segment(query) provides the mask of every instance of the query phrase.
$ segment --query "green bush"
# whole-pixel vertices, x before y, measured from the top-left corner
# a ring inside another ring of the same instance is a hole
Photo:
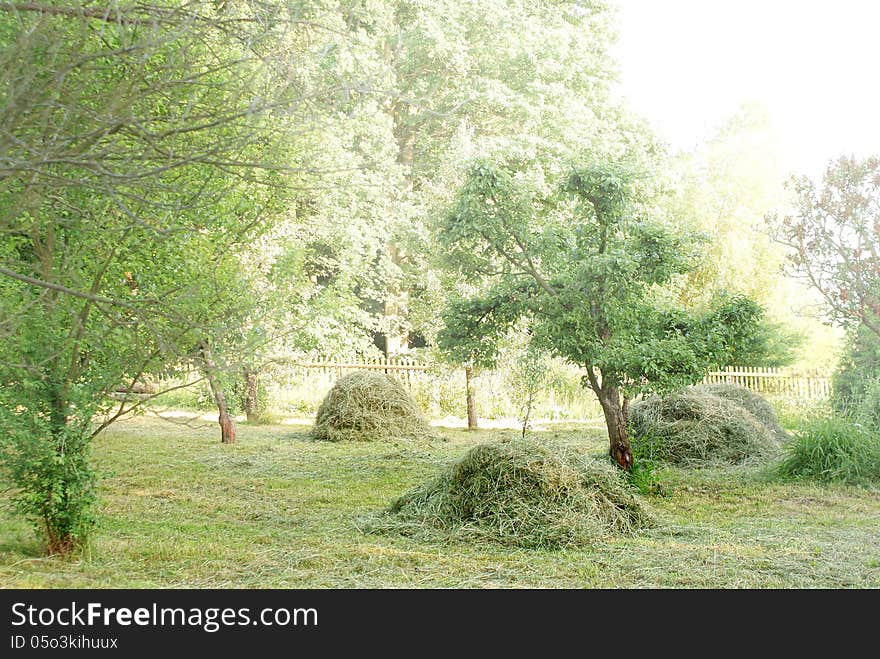
[[[186,387],[173,389],[156,397],[151,401],[151,405],[160,408],[178,409],[196,412],[202,412],[216,409],[212,394],[206,381],[199,381]],[[170,379],[161,381],[156,385],[160,391],[181,385],[184,380]]]
[[[90,462],[90,434],[88,424],[65,420],[61,414],[36,397],[29,399],[18,397],[14,405],[0,395],[0,468],[10,496],[8,500],[13,510],[32,522],[38,535],[45,537],[49,554],[64,553],[83,547],[95,522],[93,511],[96,496],[97,475]]]
[[[657,473],[662,464],[654,454],[653,448],[654,444],[648,440],[632,444],[633,462],[631,470],[626,473],[630,485],[643,495],[656,495],[663,496],[667,494]]]
[[[852,412],[856,419],[876,430],[880,430],[880,378],[865,383],[860,397]]]
[[[778,468],[778,475],[785,480],[795,480],[806,479],[829,483],[833,482],[863,484],[880,481],[880,435],[864,424],[840,415],[810,419],[795,435],[785,448],[784,458]]]

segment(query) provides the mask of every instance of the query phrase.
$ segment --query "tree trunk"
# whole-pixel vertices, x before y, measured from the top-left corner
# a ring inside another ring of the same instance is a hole
[[[218,421],[221,429],[221,443],[227,444],[231,444],[235,442],[235,428],[233,420],[229,412],[225,394],[214,376],[209,376],[209,381],[214,399],[218,409],[219,413]]]
[[[478,427],[477,415],[476,414],[472,384],[473,372],[471,367],[465,367],[466,387],[466,400],[467,410],[468,430],[476,430]]]
[[[229,413],[228,406],[225,394],[216,375],[216,366],[213,360],[210,349],[207,344],[202,344],[201,349],[203,360],[203,369],[208,380],[213,397],[219,413],[218,421],[221,429],[221,443],[227,444],[231,444],[235,442],[235,428],[233,420]]]
[[[251,423],[257,422],[259,418],[260,407],[257,372],[249,368],[244,368],[244,374],[246,391],[244,405],[247,421]]]
[[[55,505],[49,504],[44,507],[43,519],[47,541],[47,554],[52,555],[63,555],[73,550],[77,543],[68,526],[64,524],[68,517],[68,492],[66,479],[62,478],[60,482],[56,482],[52,488],[45,496],[51,501],[56,501]],[[62,463],[67,430],[68,403],[59,387],[53,386],[49,392],[50,406],[50,437]]]
[[[392,277],[386,287],[384,309],[384,314],[388,327],[386,331],[386,356],[390,358],[398,356],[406,352],[408,348],[408,332],[403,331],[406,316],[408,312],[407,305],[407,292],[400,287],[399,283]],[[391,263],[399,268],[403,265],[403,255],[400,247],[388,241],[386,248]]]
[[[626,412],[627,402],[624,398],[622,403],[620,392],[616,387],[609,387],[605,389],[600,389],[596,392],[604,412],[610,443],[610,455],[624,471],[631,471],[633,462],[632,452],[626,425]]]

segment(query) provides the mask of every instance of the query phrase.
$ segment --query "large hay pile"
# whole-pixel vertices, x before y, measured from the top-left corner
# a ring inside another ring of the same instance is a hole
[[[782,430],[777,423],[769,425],[747,408],[732,398],[732,394],[725,389],[726,396],[717,395],[702,387],[692,387],[663,397],[654,396],[635,403],[628,408],[628,420],[634,451],[638,454],[660,462],[695,467],[722,464],[736,464],[769,457],[779,449]]]
[[[765,398],[745,387],[732,384],[718,383],[712,384],[698,385],[692,389],[696,391],[706,392],[726,399],[743,407],[769,428],[782,440],[788,439],[788,435],[781,425],[773,407]]]
[[[385,373],[365,370],[354,372],[339,379],[325,398],[318,410],[312,435],[317,439],[332,441],[378,441],[392,439],[409,439],[432,438],[434,434],[416,403],[401,383]]]
[[[492,540],[508,545],[533,548],[583,544],[612,533],[627,534],[651,524],[651,516],[632,492],[623,473],[608,460],[552,451],[530,440],[478,445],[435,479],[399,498],[381,519],[371,525],[372,532],[396,532],[408,535],[445,535],[460,539]]]

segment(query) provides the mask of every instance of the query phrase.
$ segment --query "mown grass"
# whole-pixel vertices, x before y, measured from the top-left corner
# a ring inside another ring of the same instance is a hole
[[[404,537],[369,535],[358,530],[359,520],[384,507],[478,443],[516,436],[518,431],[442,431],[448,442],[338,444],[309,440],[306,426],[240,426],[236,446],[219,445],[215,423],[194,429],[149,417],[118,423],[95,442],[95,461],[107,473],[101,484],[100,525],[89,552],[72,559],[46,558],[28,525],[0,511],[0,585],[5,587],[320,588],[447,587],[880,587],[880,490],[850,486],[774,482],[769,467],[733,467],[691,471],[669,468],[659,471],[665,495],[646,498],[659,524],[633,537],[607,538],[589,547],[551,551],[449,541],[440,543]],[[567,425],[534,435],[541,440],[579,446],[595,452],[604,450],[604,430],[599,426]]]

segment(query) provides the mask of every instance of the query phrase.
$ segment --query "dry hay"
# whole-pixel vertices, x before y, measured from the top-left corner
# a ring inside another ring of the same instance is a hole
[[[634,452],[643,458],[676,465],[696,467],[724,464],[736,464],[768,458],[778,451],[781,439],[776,428],[769,426],[747,408],[737,402],[710,392],[701,387],[693,387],[662,397],[655,396],[633,403],[628,409],[628,421]]]
[[[651,516],[629,486],[623,473],[606,458],[595,458],[552,450],[531,440],[519,440],[478,445],[436,478],[400,497],[383,516],[370,525],[369,531],[383,533],[392,532],[414,536],[442,536],[466,540],[491,540],[507,545],[531,548],[551,548],[584,544],[612,534],[630,534],[652,523]]]
[[[712,394],[738,404],[746,409],[769,428],[782,440],[789,439],[788,435],[781,425],[773,407],[766,399],[759,394],[739,385],[723,383],[697,385],[693,390]]]
[[[338,380],[319,407],[312,434],[317,439],[331,441],[378,441],[396,439],[426,439],[436,437],[417,404],[400,382],[385,373],[365,370],[351,373]]]

